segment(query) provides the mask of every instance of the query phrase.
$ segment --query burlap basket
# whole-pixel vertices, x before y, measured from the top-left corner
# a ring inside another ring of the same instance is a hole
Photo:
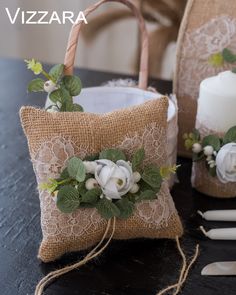
[[[72,112],[51,113],[31,107],[22,107],[21,112],[22,125],[28,140],[29,149],[38,184],[44,182],[49,178],[55,178],[66,165],[69,158],[76,155],[82,158],[108,148],[116,147],[124,151],[128,158],[141,146],[145,149],[145,162],[165,166],[167,162],[166,148],[167,140],[167,110],[169,105],[168,98],[152,94],[145,102],[141,101],[136,105],[103,114]],[[45,262],[55,260],[65,253],[85,249],[100,241],[106,227],[107,221],[102,218],[95,209],[79,209],[70,214],[63,214],[57,208],[55,203],[47,191],[40,191],[41,215],[41,221],[43,237],[39,252],[39,258]],[[156,200],[139,202],[136,206],[135,213],[129,218],[125,220],[117,219],[114,235],[114,239],[130,239],[143,237],[148,238],[176,238],[182,235],[183,229],[168,188],[168,184],[165,180]],[[144,22],[140,13],[129,0],[115,0],[128,6],[137,17],[141,31],[142,48],[139,81],[139,89],[134,88],[134,93],[141,93],[143,97],[147,97],[147,68],[148,60],[147,52],[148,40]],[[65,74],[72,75],[78,36],[83,23],[79,23],[72,27],[65,59]],[[86,16],[102,4],[106,2],[112,2],[112,0],[102,0],[85,11]],[[132,89],[125,93],[127,98],[136,96],[131,94]],[[94,103],[96,100],[96,91],[93,91]],[[112,100],[112,91],[110,95]]]
[[[229,69],[231,65],[225,65],[221,67],[214,67],[208,63],[208,59],[212,54],[220,52],[226,47],[236,52],[236,0],[230,0],[226,1],[218,0],[189,0],[188,2],[179,33],[177,48],[177,61],[174,80],[174,93],[177,95],[179,108],[179,130],[178,151],[179,155],[191,157],[191,154],[185,150],[184,143],[182,138],[183,134],[191,132],[194,128],[195,122],[200,81],[208,77],[213,76],[222,71]]]

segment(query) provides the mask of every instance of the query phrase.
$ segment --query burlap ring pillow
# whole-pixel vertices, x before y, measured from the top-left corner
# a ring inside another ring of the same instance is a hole
[[[179,129],[178,154],[185,156],[191,156],[190,152],[187,152],[184,146],[184,142],[182,137],[185,132],[189,133],[194,129],[195,122],[200,81],[208,77],[213,76],[222,71],[233,68],[231,64],[215,67],[208,62],[210,56],[221,51],[225,48],[230,48],[234,53],[236,50],[236,0],[223,1],[219,0],[189,0],[186,9],[182,22],[179,34],[177,48],[177,61],[174,82],[174,93],[177,95],[179,108]]]
[[[21,122],[28,140],[29,149],[35,173],[39,184],[50,178],[56,178],[65,166],[69,158],[75,155],[81,158],[101,151],[106,148],[120,148],[128,157],[132,155],[134,151],[141,147],[145,148],[145,162],[163,166],[166,162],[166,143],[168,98],[164,97],[156,99],[150,100],[143,104],[103,114],[68,112],[51,113],[31,107],[22,107],[21,112]],[[69,215],[60,212],[48,192],[40,190],[41,214],[41,221],[43,237],[39,252],[39,258],[45,262],[53,261],[65,253],[85,249],[100,241],[106,229],[107,221],[101,217],[95,209],[79,209]],[[159,193],[158,198],[152,201],[144,201],[137,204],[134,214],[128,219],[117,219],[114,235],[114,239],[130,239],[143,237],[150,238],[174,238],[182,235],[183,229],[168,188],[168,184],[164,182]],[[119,0],[118,2],[126,4],[137,16],[142,34],[142,48],[139,81],[139,88],[147,89],[147,34],[142,17],[138,11],[129,1]],[[72,74],[75,54],[78,38],[82,23],[73,26],[70,36],[65,61],[66,74]],[[103,0],[85,11],[85,16],[103,3],[112,1]]]

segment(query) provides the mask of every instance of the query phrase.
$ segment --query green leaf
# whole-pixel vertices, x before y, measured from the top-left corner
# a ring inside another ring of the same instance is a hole
[[[212,146],[215,151],[219,151],[220,147],[221,147],[221,143],[219,137],[215,135],[209,135],[205,137],[204,137],[202,142],[202,146],[204,147],[209,145]]]
[[[202,158],[203,160],[205,156],[203,152],[201,152],[197,154],[195,153],[193,153],[192,158],[193,162],[197,162],[202,160]]]
[[[118,217],[120,215],[120,211],[118,207],[110,200],[109,200],[104,197],[103,199],[100,199],[96,205],[96,207],[101,216],[106,219],[109,219],[115,216]]]
[[[197,129],[193,129],[193,133],[192,131],[194,141],[198,141],[196,142],[200,141],[201,136],[199,131]]]
[[[49,94],[49,96],[50,100],[55,103],[60,102],[62,102],[63,98],[63,93],[61,89],[57,89],[53,91]]]
[[[162,179],[162,177],[160,173],[160,169],[154,165],[150,165],[145,167],[142,175],[142,179],[153,188],[158,189],[161,187]]]
[[[126,160],[126,156],[125,155],[121,150],[115,149],[107,149],[103,151],[99,154],[99,159],[107,159],[112,161],[115,162],[119,160],[124,160],[124,161]]]
[[[222,52],[222,55],[225,61],[229,63],[233,63],[236,62],[236,57],[235,53],[234,55],[232,51],[227,48],[224,48]]]
[[[77,96],[81,92],[82,84],[80,78],[77,76],[64,76],[63,79],[63,83],[66,88],[69,92],[71,96]]]
[[[79,182],[83,182],[85,180],[86,174],[86,170],[82,160],[81,159],[76,157],[72,157],[69,161],[67,166],[68,172],[71,178],[75,179]]]
[[[85,184],[87,176],[87,174],[84,182],[81,182],[77,184],[77,189],[79,192],[80,196],[82,196],[82,197],[86,194],[88,190],[86,189]]]
[[[91,203],[93,204],[97,202],[102,192],[103,191],[99,188],[96,188],[92,189],[86,192],[82,197],[81,201],[87,203]]]
[[[136,194],[132,194],[128,192],[125,196],[126,199],[134,204],[135,204],[136,200]]]
[[[62,64],[59,64],[55,65],[50,69],[49,74],[56,82],[60,79],[63,73],[64,69],[64,65]]]
[[[216,176],[216,166],[212,168],[208,166],[208,171],[211,176],[214,177]]]
[[[87,208],[85,209],[90,208],[94,208],[94,204],[90,203],[80,203],[80,208]]]
[[[66,179],[70,177],[68,171],[68,169],[66,168],[64,168],[60,175],[60,179]]]
[[[73,102],[72,111],[75,112],[83,112],[84,110],[82,106],[78,104],[74,103]]]
[[[59,210],[64,213],[71,213],[76,210],[79,206],[80,204],[79,193],[73,186],[67,185],[65,186],[63,186],[59,191],[57,197],[57,201],[56,203]]]
[[[142,163],[144,159],[145,155],[145,150],[142,148],[141,148],[137,150],[134,154],[132,158],[132,167],[133,171],[136,171]]]
[[[44,91],[44,85],[45,81],[43,79],[39,78],[32,80],[28,85],[28,92],[40,92]]]
[[[152,200],[157,198],[157,192],[156,192],[152,190],[144,190],[146,191],[141,191],[137,196],[136,200],[137,202],[147,200]]]
[[[236,126],[234,126],[230,128],[225,135],[223,139],[223,144],[226,144],[232,142],[236,142]]]
[[[122,199],[116,202],[116,206],[119,208],[120,212],[119,218],[126,219],[131,216],[133,212],[135,207],[133,203],[127,199],[126,198],[122,198]]]
[[[99,159],[99,154],[97,153],[98,154],[89,155],[84,158],[84,161],[94,161]]]

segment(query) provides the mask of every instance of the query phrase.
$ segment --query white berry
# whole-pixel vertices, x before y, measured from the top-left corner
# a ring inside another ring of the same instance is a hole
[[[211,167],[209,168],[213,168],[217,165],[216,164],[215,161],[211,162],[209,166]]]
[[[193,153],[199,154],[197,153],[200,153],[202,151],[202,147],[200,143],[194,143],[192,147],[192,149]]]
[[[139,182],[141,180],[141,176],[139,172],[137,172],[137,171],[133,173],[133,179],[135,183]]]
[[[134,194],[138,192],[139,190],[139,185],[136,183],[131,187],[130,192],[130,193]]]
[[[203,150],[204,150],[204,154],[207,156],[211,156],[213,154],[214,150],[212,146],[208,145],[206,146],[205,146]]]
[[[95,188],[98,187],[98,181],[97,183],[96,179],[92,178],[90,178],[85,182],[85,186],[87,190],[90,190]]]
[[[206,161],[208,162],[212,160],[212,155],[210,155],[206,157]]]
[[[45,82],[44,85],[44,89],[46,92],[50,93],[56,89],[56,87],[55,83],[50,80],[49,80]]]

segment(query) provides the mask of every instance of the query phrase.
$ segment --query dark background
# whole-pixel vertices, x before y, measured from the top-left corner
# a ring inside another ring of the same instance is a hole
[[[0,295],[20,295],[33,294],[37,282],[50,271],[76,261],[81,257],[81,253],[70,254],[55,263],[43,264],[36,257],[41,238],[39,202],[35,178],[29,157],[26,139],[21,128],[18,114],[19,108],[23,105],[43,106],[46,98],[36,94],[30,95],[26,93],[27,83],[32,79],[32,75],[26,68],[23,62],[3,59],[0,62],[0,209]],[[181,259],[177,251],[175,242],[170,240],[137,240],[135,241],[113,241],[106,251],[100,257],[81,268],[61,277],[46,290],[44,294],[53,295],[153,295],[158,291],[177,280],[181,263]],[[236,241],[213,241],[203,238],[197,227],[201,224],[209,228],[236,226],[236,224],[228,223],[204,222],[196,214],[196,210],[219,209],[236,209],[236,199],[223,200],[207,197],[191,189],[190,181],[191,161],[186,159],[177,159],[181,166],[178,172],[180,183],[176,184],[172,192],[173,197],[185,228],[185,235],[181,242],[186,253],[191,256],[197,243],[200,243],[200,256],[193,268],[182,291],[182,295],[236,295],[236,277],[204,277],[200,275],[201,270],[206,264],[217,261],[236,260]],[[122,75],[85,70],[81,70],[76,72],[81,78],[84,87],[99,85],[104,82],[113,78],[120,78]],[[150,84],[156,87],[163,94],[171,92],[171,82],[156,80],[150,80]]]

